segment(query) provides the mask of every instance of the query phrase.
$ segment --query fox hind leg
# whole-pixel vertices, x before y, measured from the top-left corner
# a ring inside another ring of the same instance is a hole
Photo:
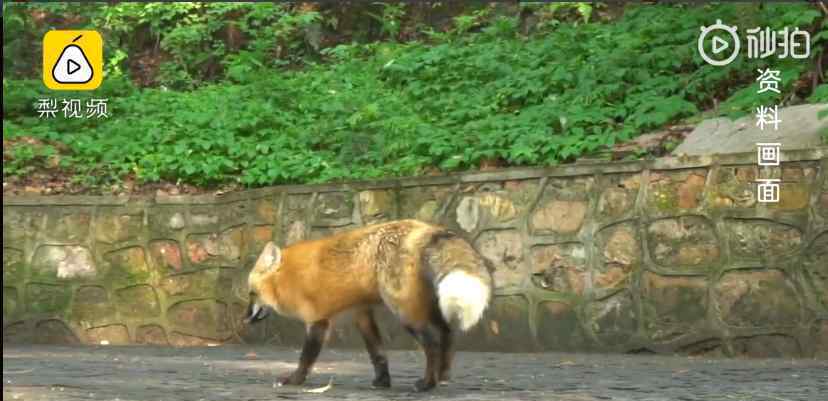
[[[441,360],[442,356],[439,330],[431,324],[427,324],[421,328],[416,328],[412,326],[406,326],[406,330],[411,334],[424,350],[426,358],[426,365],[424,377],[415,382],[415,390],[422,392],[433,389],[437,383],[438,370],[442,364]]]
[[[440,316],[439,311],[434,320],[434,324],[438,329],[440,337],[439,345],[440,355],[439,359],[440,363],[437,374],[437,378],[438,382],[446,382],[450,380],[450,374],[453,355],[453,334],[450,325]]]
[[[387,357],[382,349],[382,339],[371,309],[365,309],[356,312],[355,319],[357,327],[361,334],[375,371],[375,377],[371,385],[378,388],[388,388],[391,384]]]
[[[311,370],[321,350],[326,335],[330,325],[329,320],[322,320],[307,325],[305,341],[301,353],[298,367],[295,371],[288,375],[279,379],[279,385],[299,385],[303,384],[308,374]]]

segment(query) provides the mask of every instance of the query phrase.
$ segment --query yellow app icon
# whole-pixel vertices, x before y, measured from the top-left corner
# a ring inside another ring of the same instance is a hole
[[[56,90],[93,90],[100,86],[103,76],[103,41],[101,36],[97,31],[87,30],[52,30],[45,34],[43,40],[43,82],[48,88]]]

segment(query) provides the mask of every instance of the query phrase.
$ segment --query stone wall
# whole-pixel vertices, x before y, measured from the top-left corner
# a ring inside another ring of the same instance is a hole
[[[261,325],[241,327],[237,323],[246,304],[246,273],[267,240],[285,244],[375,222],[409,217],[445,224],[463,233],[496,267],[497,296],[484,321],[459,341],[462,349],[518,351],[563,350],[626,352],[675,352],[692,354],[826,356],[828,352],[828,148],[785,153],[782,167],[756,167],[754,154],[573,165],[544,169],[523,169],[339,185],[272,187],[214,197],[158,197],[144,198],[83,197],[3,198],[3,342],[203,345],[230,342],[263,342],[298,346],[304,333],[301,324],[273,316]],[[781,203],[772,205],[755,202],[755,178],[782,178]],[[392,347],[412,347],[411,340],[386,312],[382,314],[382,329]],[[362,346],[352,324],[339,324],[332,337],[333,345]]]

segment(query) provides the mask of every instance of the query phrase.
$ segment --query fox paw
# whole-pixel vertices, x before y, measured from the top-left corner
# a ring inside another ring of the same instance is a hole
[[[415,382],[414,387],[417,392],[423,392],[431,390],[435,387],[435,382],[433,381],[428,381],[424,379],[419,379]]]
[[[304,383],[306,377],[295,373],[293,373],[282,377],[278,379],[278,383],[280,386],[289,385],[300,385]]]
[[[380,376],[375,378],[372,382],[372,387],[377,388],[389,388],[391,385],[391,381],[389,376],[385,375],[384,376]]]
[[[451,379],[450,375],[448,372],[444,372],[440,374],[438,378],[438,382],[439,384],[443,384],[450,383]]]

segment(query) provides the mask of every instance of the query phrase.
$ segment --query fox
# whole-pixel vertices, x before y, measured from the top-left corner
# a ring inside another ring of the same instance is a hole
[[[278,379],[278,385],[302,385],[312,370],[330,330],[334,318],[346,312],[352,312],[374,370],[373,388],[389,388],[391,384],[388,361],[379,329],[373,314],[375,307],[385,305],[424,351],[426,361],[424,375],[413,384],[416,391],[427,391],[449,380],[453,353],[454,331],[467,332],[481,320],[492,298],[493,281],[490,263],[459,235],[445,227],[411,219],[376,224],[337,233],[320,239],[300,241],[282,248],[271,241],[266,243],[248,276],[249,300],[244,319],[245,324],[253,324],[264,319],[271,311],[304,322],[306,329],[304,342],[296,369]]]

